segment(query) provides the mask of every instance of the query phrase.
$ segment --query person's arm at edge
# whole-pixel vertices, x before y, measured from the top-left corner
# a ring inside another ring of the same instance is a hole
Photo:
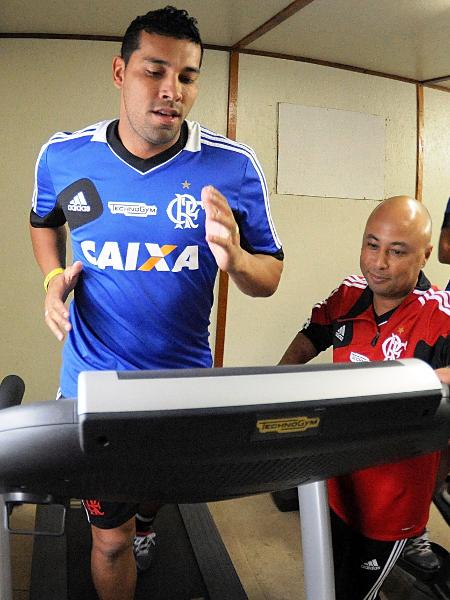
[[[301,332],[299,332],[293,340],[283,355],[279,363],[280,364],[305,364],[318,355],[318,351],[306,335]]]
[[[45,275],[54,269],[60,267],[65,269],[66,251],[66,246],[67,234],[65,225],[53,228],[47,227],[34,227],[30,224],[30,235],[32,243],[33,251],[36,261],[42,272]]]
[[[440,263],[446,264],[450,264],[450,227],[442,227],[439,240],[438,251],[438,258]]]
[[[240,291],[247,295],[254,297],[267,297],[272,295],[277,289],[281,276],[283,268],[283,262],[272,256],[261,254],[251,254],[241,248],[241,259],[233,269],[227,272]]]
[[[450,366],[447,367],[439,368],[435,370],[436,374],[439,378],[441,382],[450,385]]]
[[[78,276],[82,269],[82,264],[78,261],[65,269],[66,240],[67,234],[65,226],[53,228],[43,227],[34,227],[30,225],[30,233],[35,259],[44,275],[58,268],[63,268],[64,272],[52,278],[49,282],[45,299],[45,320],[48,326],[58,340],[62,341],[66,332],[70,331],[69,312],[64,303],[70,293],[74,288],[78,280]]]

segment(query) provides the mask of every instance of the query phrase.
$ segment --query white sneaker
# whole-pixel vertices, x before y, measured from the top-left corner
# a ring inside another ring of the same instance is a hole
[[[156,534],[152,529],[146,536],[135,536],[133,542],[133,552],[135,557],[137,569],[140,572],[147,570],[150,566],[156,551]]]

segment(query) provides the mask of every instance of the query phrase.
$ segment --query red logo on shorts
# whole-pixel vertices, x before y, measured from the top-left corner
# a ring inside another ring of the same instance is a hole
[[[84,504],[86,508],[92,516],[102,516],[105,514],[104,513],[101,509],[101,505],[100,501],[96,500],[84,500]]]

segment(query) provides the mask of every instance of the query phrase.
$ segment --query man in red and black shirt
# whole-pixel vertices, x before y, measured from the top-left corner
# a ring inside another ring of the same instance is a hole
[[[333,362],[379,361],[413,357],[422,359],[437,369],[450,365],[450,293],[434,290],[422,271],[431,253],[431,220],[428,212],[421,203],[405,196],[398,196],[384,201],[370,215],[363,236],[360,261],[363,276],[349,276],[327,299],[313,306],[311,317],[294,339],[281,360],[282,364],[306,363],[322,351],[333,345]],[[439,452],[359,471],[329,480],[328,487],[331,514],[337,600],[376,600],[382,583],[409,540],[424,534],[437,475]]]

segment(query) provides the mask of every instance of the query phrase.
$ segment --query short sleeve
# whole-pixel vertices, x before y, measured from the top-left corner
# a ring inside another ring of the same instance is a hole
[[[282,260],[284,255],[281,244],[275,229],[270,210],[269,196],[266,181],[261,166],[252,151],[247,160],[240,187],[238,202],[238,209],[235,215],[240,230],[241,244],[244,249],[253,254],[268,254]]]
[[[340,313],[341,300],[342,294],[342,286],[336,289],[324,300],[314,305],[310,317],[305,324],[301,331],[312,343],[318,352],[322,352],[332,345],[333,341],[333,323]]]
[[[41,150],[36,163],[34,188],[30,216],[30,224],[34,227],[58,227],[64,224],[66,220],[63,211],[57,204],[57,200],[50,173],[47,162],[48,156],[48,145],[45,145]]]
[[[438,290],[430,290],[429,297],[421,302],[424,311],[426,311],[426,317],[422,318],[423,327],[421,339],[417,344],[414,351],[414,357],[419,358],[429,364],[435,369],[450,366],[450,293]]]

